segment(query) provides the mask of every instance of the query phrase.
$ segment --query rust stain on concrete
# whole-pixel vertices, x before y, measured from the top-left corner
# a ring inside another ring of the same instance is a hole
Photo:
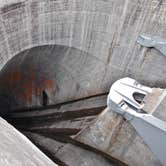
[[[5,71],[1,77],[0,86],[3,87],[3,91],[5,91],[5,93],[11,93],[14,98],[20,103],[17,104],[25,104],[32,105],[36,103],[39,103],[40,100],[42,100],[42,94],[45,90],[49,92],[50,93],[54,94],[54,83],[53,79],[49,76],[49,73],[46,73],[42,70],[44,69],[38,69],[36,70],[34,66],[28,66],[28,68],[24,69],[20,68],[22,67],[17,67],[12,70],[10,69]]]

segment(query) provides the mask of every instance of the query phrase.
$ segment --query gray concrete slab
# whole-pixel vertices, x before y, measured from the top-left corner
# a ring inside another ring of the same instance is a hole
[[[33,144],[22,134],[4,120],[1,117],[0,119],[0,164],[2,166],[47,166],[55,166],[57,165],[53,162],[44,154]]]

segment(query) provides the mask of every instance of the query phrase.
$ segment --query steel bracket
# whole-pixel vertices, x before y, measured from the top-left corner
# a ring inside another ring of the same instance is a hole
[[[162,39],[158,37],[153,37],[146,35],[140,35],[137,40],[137,44],[138,43],[143,46],[146,47],[150,48],[154,48],[156,49],[165,56],[166,56],[166,41],[165,41]]]

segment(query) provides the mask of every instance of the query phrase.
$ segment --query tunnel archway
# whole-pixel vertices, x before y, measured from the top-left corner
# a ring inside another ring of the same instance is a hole
[[[100,61],[95,57],[87,53],[75,48],[65,46],[55,45],[47,45],[45,46],[40,46],[29,49],[22,52],[12,58],[3,68],[0,72],[0,86],[1,108],[5,110],[7,109],[14,110],[31,107],[55,104],[73,100],[108,91],[102,88],[103,84],[102,75],[106,69],[105,64]]]
[[[37,133],[42,136],[44,134],[48,135],[47,131],[55,134],[57,141],[63,143],[65,137],[67,137],[67,142],[70,140],[69,137],[77,134],[82,129],[92,122],[95,118],[106,106],[106,93],[107,89],[102,89],[103,79],[102,73],[106,70],[105,64],[94,56],[88,53],[78,49],[61,45],[45,45],[31,48],[19,53],[7,62],[0,72],[0,107],[1,109],[0,114],[11,124],[21,131],[43,150],[44,149],[37,144],[38,140],[39,139],[28,133]],[[56,163],[59,160],[52,158]],[[40,140],[44,140],[43,136]],[[60,106],[56,106],[60,103]],[[46,146],[50,147],[52,146],[48,145]],[[56,148],[56,143],[54,142]]]

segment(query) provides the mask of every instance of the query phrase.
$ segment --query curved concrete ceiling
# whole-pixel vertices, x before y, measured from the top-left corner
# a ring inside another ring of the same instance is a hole
[[[74,100],[78,98],[82,98],[87,96],[101,93],[106,89],[102,88],[105,87],[104,82],[103,74],[106,69],[105,64],[92,55],[75,48],[65,46],[51,45],[47,45],[45,46],[41,46],[35,47],[31,49],[26,50],[13,57],[3,68],[0,72],[0,99],[0,107],[5,110],[10,109],[14,110],[20,108],[43,105],[43,93],[46,93],[48,100],[47,104],[52,104],[61,103],[66,101],[70,101]]]

